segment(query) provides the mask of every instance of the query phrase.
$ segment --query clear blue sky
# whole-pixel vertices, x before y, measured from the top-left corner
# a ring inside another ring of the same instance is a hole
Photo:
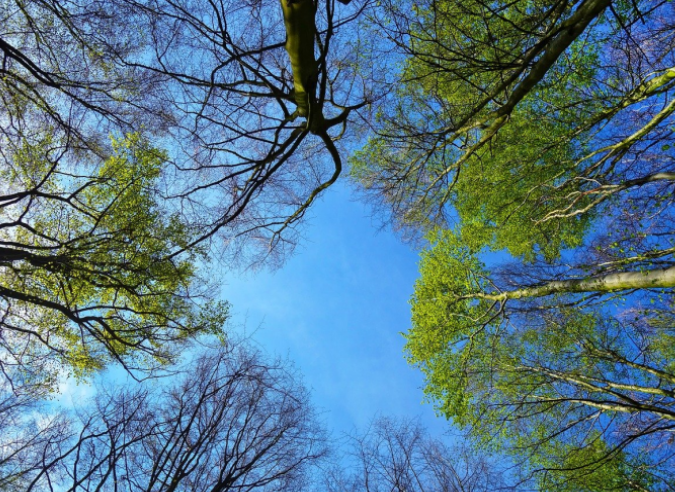
[[[436,435],[449,427],[446,420],[435,417],[431,404],[423,404],[422,377],[418,371],[407,365],[403,357],[404,340],[400,333],[408,329],[410,321],[409,301],[417,274],[418,253],[387,230],[378,230],[367,205],[355,199],[344,182],[329,189],[311,210],[311,218],[304,230],[304,237],[294,255],[279,269],[245,273],[230,272],[224,280],[223,295],[232,305],[232,326],[247,333],[269,353],[287,357],[295,363],[312,393],[315,406],[322,410],[325,424],[338,435],[366,425],[375,415],[404,416],[419,416],[426,427]]]

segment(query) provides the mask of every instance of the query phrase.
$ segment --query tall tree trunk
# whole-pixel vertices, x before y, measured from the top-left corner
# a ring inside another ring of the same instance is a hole
[[[315,19],[316,8],[313,0],[280,0],[283,12],[287,36],[286,47],[291,63],[294,82],[294,96],[297,106],[297,115],[308,118],[308,127],[313,130],[320,126],[322,119],[320,110],[316,106],[315,98],[318,75],[318,68],[314,53],[316,32]]]
[[[637,289],[660,288],[675,287],[675,267],[640,271],[614,273],[592,278],[554,281],[538,286],[534,286],[498,293],[489,294],[485,293],[472,294],[466,297],[487,299],[497,301],[535,297],[541,297],[559,293],[608,292]]]

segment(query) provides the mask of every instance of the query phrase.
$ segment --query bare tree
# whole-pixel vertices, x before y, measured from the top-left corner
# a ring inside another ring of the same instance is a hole
[[[49,406],[45,404],[44,399],[47,395],[42,384],[35,385],[25,380],[19,388],[17,381],[13,388],[4,379],[0,384],[0,427],[2,431],[0,437],[0,489],[10,492],[19,492],[28,488],[32,478],[41,470],[45,452],[52,450],[54,445],[68,437],[69,427],[67,419],[57,413],[49,412]]]
[[[203,233],[192,241],[195,245],[221,230],[227,245],[233,246],[237,237],[253,238],[247,246],[263,240],[262,251],[270,252],[270,242],[283,250],[282,231],[289,232],[318,194],[336,180],[341,171],[341,157],[335,142],[346,135],[348,117],[372,100],[372,86],[357,72],[355,47],[361,40],[353,25],[365,5],[336,8],[332,0],[321,3],[261,1],[244,4],[229,1],[209,2],[198,0],[155,2],[117,0],[64,6],[44,1],[6,2],[2,49],[4,54],[3,79],[7,98],[2,119],[7,154],[40,129],[50,131],[63,146],[105,155],[107,132],[139,131],[152,135],[170,152],[174,166],[164,170],[166,198],[174,198],[171,208],[200,226]]]
[[[100,389],[93,406],[78,410],[78,418],[71,421],[69,431],[39,453],[40,464],[25,471],[24,490],[213,491],[298,490],[305,485],[310,469],[326,452],[326,438],[309,404],[307,391],[298,383],[287,365],[269,362],[249,347],[231,344],[200,356],[183,367],[177,379],[151,389],[141,385],[131,389]]]
[[[489,458],[476,452],[461,444],[449,446],[441,440],[429,436],[418,421],[410,419],[394,419],[382,417],[374,420],[365,433],[352,436],[348,443],[352,460],[345,460],[346,464],[329,470],[324,477],[325,488],[331,492],[385,492],[458,492],[512,490],[498,465]]]
[[[257,251],[265,257],[276,248],[280,252],[294,243],[284,240],[284,232],[293,237],[292,228],[319,194],[337,179],[343,167],[337,142],[348,135],[347,119],[372,99],[373,88],[358,71],[356,47],[361,40],[353,25],[364,4],[336,8],[333,2],[282,2],[266,0],[244,4],[228,1],[211,2],[192,0],[175,2],[123,2],[133,13],[142,29],[152,32],[156,41],[150,51],[138,56],[121,57],[120,63],[171,79],[171,83],[163,94],[167,105],[173,107],[176,124],[172,130],[173,139],[181,149],[175,153],[175,176],[183,176],[168,187],[167,194],[180,202],[181,211],[204,228],[199,242],[218,233],[233,247],[241,238],[250,249],[252,243],[263,247]]]

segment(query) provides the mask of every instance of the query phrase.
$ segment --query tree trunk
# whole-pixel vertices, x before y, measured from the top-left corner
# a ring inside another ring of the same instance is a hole
[[[594,278],[554,281],[538,286],[527,287],[511,291],[491,294],[476,294],[466,297],[480,298],[498,301],[504,301],[510,299],[517,299],[533,297],[541,297],[559,293],[605,292],[638,289],[675,287],[675,267],[642,271],[613,273]]]
[[[314,54],[316,32],[315,21],[315,14],[316,10],[313,0],[280,0],[283,12],[287,36],[286,47],[291,63],[294,82],[294,95],[297,106],[297,114],[308,118],[308,124],[310,119],[319,116],[312,114],[318,75],[318,69]]]

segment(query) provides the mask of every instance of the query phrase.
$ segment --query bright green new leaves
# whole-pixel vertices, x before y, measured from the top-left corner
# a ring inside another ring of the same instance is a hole
[[[661,56],[672,48],[667,42],[657,41],[663,18],[672,14],[672,6],[660,5],[638,29],[636,6],[625,4],[612,5],[608,15],[609,2],[587,0],[583,2],[416,2],[415,17],[393,2],[386,4],[388,18],[380,24],[408,57],[402,73],[402,86],[380,111],[375,136],[352,160],[352,175],[388,213],[395,224],[413,235],[457,221],[467,236],[478,237],[495,250],[506,250],[531,262],[539,254],[550,262],[564,249],[578,247],[595,217],[605,214],[608,199],[633,192],[648,183],[674,181],[669,166],[672,132],[668,122],[675,106],[667,92],[672,87],[670,58]],[[652,4],[645,3],[637,10],[648,11]],[[633,27],[629,34],[623,29],[630,22]]]
[[[674,364],[672,299],[667,296],[647,309],[612,312],[609,301],[618,299],[611,288],[603,292],[600,283],[582,294],[544,291],[542,285],[507,289],[507,284],[516,285],[529,275],[505,277],[487,271],[486,265],[478,259],[477,246],[454,231],[441,231],[434,236],[434,247],[424,252],[412,303],[413,327],[406,336],[408,359],[425,373],[427,385],[425,391],[440,413],[470,432],[475,442],[513,454],[515,459],[525,461],[524,470],[536,471],[543,490],[629,490],[634,484],[652,482],[653,490],[660,490],[669,482],[674,450],[666,444],[675,422]],[[647,298],[625,296],[628,307]],[[536,276],[535,264],[531,275]]]
[[[413,302],[413,329],[406,335],[409,361],[419,366],[427,377],[427,392],[433,400],[439,402],[441,411],[463,422],[468,411],[466,390],[468,382],[462,370],[467,358],[472,355],[474,346],[485,342],[485,333],[481,325],[490,321],[490,314],[485,318],[486,306],[481,302],[473,302],[469,295],[480,290],[483,280],[475,273],[481,271],[482,265],[472,253],[470,248],[453,239],[454,235],[448,235],[448,241],[439,242],[438,247],[426,252],[420,265],[421,279],[417,282]]]
[[[592,433],[585,442],[549,443],[542,445],[542,452],[538,454],[531,470],[559,468],[555,473],[539,473],[535,479],[539,490],[554,492],[586,492],[650,490],[660,490],[658,481],[651,478],[649,473],[645,471],[647,463],[634,459],[619,451],[614,453],[598,433]]]
[[[495,251],[506,249],[513,255],[533,259],[536,254],[541,254],[550,259],[555,258],[562,249],[579,246],[588,225],[588,216],[575,217],[560,221],[535,222],[542,210],[558,207],[565,200],[553,188],[552,184],[571,175],[574,171],[564,168],[573,162],[574,149],[567,142],[560,124],[526,111],[518,111],[489,145],[476,152],[475,156],[467,160],[461,170],[461,177],[452,189],[451,198],[466,240],[474,239],[480,244],[488,245]]]
[[[3,234],[0,238],[0,260],[3,273],[0,286],[0,295],[6,315],[2,320],[3,338],[2,367],[18,366],[21,373],[35,371],[35,376],[49,368],[56,372],[62,364],[75,375],[83,376],[115,359],[128,368],[149,368],[172,359],[181,342],[200,333],[219,334],[227,313],[226,306],[206,303],[208,296],[196,274],[198,251],[184,251],[194,233],[174,214],[169,214],[159,206],[157,185],[166,156],[134,133],[121,140],[113,140],[111,154],[90,174],[86,164],[60,162],[51,149],[59,149],[48,138],[36,145],[26,145],[14,155],[11,168],[5,169],[3,179],[18,191],[2,196]]]

